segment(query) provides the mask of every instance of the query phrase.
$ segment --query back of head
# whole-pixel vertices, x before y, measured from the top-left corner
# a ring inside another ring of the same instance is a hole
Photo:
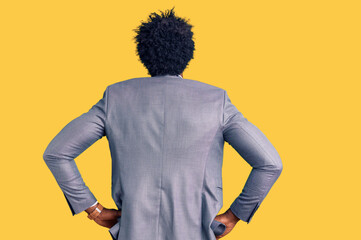
[[[193,55],[195,48],[195,44],[193,40],[193,32],[191,31],[192,25],[188,23],[188,20],[175,16],[174,7],[171,10],[163,12],[160,15],[154,12],[150,14],[146,22],[142,22],[140,26],[134,30],[137,34],[134,38],[137,48],[136,54],[138,55],[143,65],[147,68],[148,72],[151,76],[166,75],[166,74],[175,75],[181,74],[187,66],[190,60],[193,59]]]

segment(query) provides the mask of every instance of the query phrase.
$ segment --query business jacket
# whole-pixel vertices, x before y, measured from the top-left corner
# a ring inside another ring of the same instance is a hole
[[[152,77],[133,78],[108,85],[101,99],[86,112],[70,122],[59,132],[46,148],[43,157],[64,194],[73,215],[78,214],[94,204],[97,200],[84,182],[78,170],[74,159],[95,142],[106,135],[108,141],[112,160],[112,197],[118,209],[122,211],[122,215],[118,219],[118,223],[108,230],[113,239],[146,240],[182,240],[186,239],[205,240],[214,240],[225,231],[225,225],[214,219],[223,205],[222,178],[222,168],[224,141],[229,144],[253,167],[241,193],[230,206],[231,211],[240,219],[249,223],[256,211],[279,176],[283,167],[279,154],[263,133],[245,117],[231,102],[226,90],[199,81],[183,78],[179,75],[160,75]]]

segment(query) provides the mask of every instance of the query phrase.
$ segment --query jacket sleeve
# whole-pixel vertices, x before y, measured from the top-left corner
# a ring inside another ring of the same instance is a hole
[[[87,186],[86,186],[78,169],[74,159],[99,139],[105,136],[106,110],[107,106],[108,86],[103,94],[103,96],[89,111],[84,113],[67,124],[52,140],[48,145],[43,154],[43,158],[47,166],[55,178],[64,195],[73,216],[85,210],[94,204],[97,200]]]
[[[234,200],[230,207],[230,209],[239,219],[249,223],[255,213],[275,182],[281,174],[283,167],[282,162],[278,153],[274,147],[264,134],[258,128],[245,118],[241,112],[232,104],[226,91],[225,90],[224,95],[223,135],[224,140],[236,150],[240,155],[252,168],[250,173],[240,195]]]

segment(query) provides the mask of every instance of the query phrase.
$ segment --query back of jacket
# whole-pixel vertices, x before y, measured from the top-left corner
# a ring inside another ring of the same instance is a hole
[[[70,122],[50,143],[44,154],[44,159],[57,180],[74,215],[88,208],[96,199],[82,180],[74,161],[77,156],[96,141],[104,136],[108,139],[112,162],[112,197],[117,207],[122,210],[122,216],[118,218],[118,223],[108,230],[114,239],[142,240],[146,239],[167,240],[195,239],[200,240],[213,240],[225,231],[225,225],[214,219],[223,205],[222,182],[223,143],[227,141],[253,168],[242,192],[231,206],[232,212],[243,221],[249,221],[282,171],[282,163],[276,150],[260,130],[248,121],[231,102],[225,90],[202,82],[183,78],[179,75],[163,75],[154,77],[134,78],[112,84],[107,87],[102,98],[87,112]]]

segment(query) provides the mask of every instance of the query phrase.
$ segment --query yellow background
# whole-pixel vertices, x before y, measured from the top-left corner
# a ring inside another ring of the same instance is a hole
[[[107,85],[135,77],[149,76],[135,54],[134,29],[152,12],[168,9],[174,6],[177,16],[189,18],[193,27],[196,51],[183,77],[208,83],[226,89],[232,101],[248,119],[262,130],[278,151],[285,166],[282,173],[249,224],[240,221],[226,239],[361,239],[360,159],[360,53],[360,1],[238,1],[80,1],[14,1],[0,1],[0,19],[1,135],[1,239],[111,239],[107,229],[88,219],[85,212],[73,217],[64,196],[43,160],[42,155],[48,143],[67,123],[89,109],[102,95]],[[84,180],[99,201],[108,208],[116,207],[111,198],[111,160],[107,141],[104,137],[75,159]],[[225,212],[242,190],[251,168],[229,145],[225,144],[223,177],[224,189],[224,205],[220,213]]]

